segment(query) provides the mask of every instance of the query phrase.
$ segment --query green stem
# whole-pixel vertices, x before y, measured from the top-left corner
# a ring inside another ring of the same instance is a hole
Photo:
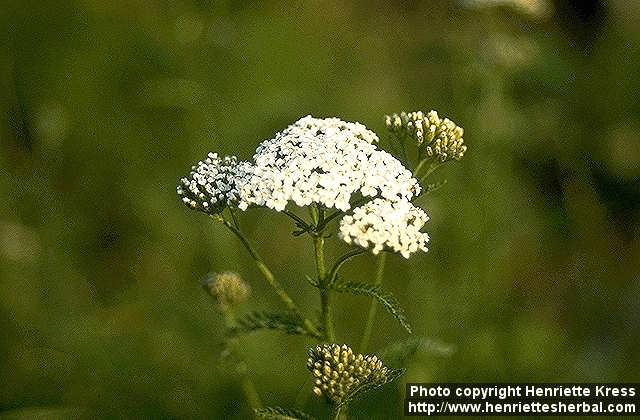
[[[239,230],[240,230],[240,226],[234,210],[230,206],[229,211],[230,212],[233,222],[234,226]]]
[[[346,413],[342,412],[342,407],[332,407],[331,410],[331,419],[334,420],[343,420],[347,418]]]
[[[424,165],[427,161],[427,159],[422,159],[416,167],[413,172],[414,177],[418,177],[420,171]]]
[[[326,339],[330,342],[335,342],[335,335],[333,325],[333,319],[331,304],[331,291],[328,284],[325,268],[324,249],[324,239],[321,234],[314,237],[315,259],[318,279],[318,283],[320,287],[321,307],[321,315]]]
[[[263,276],[283,302],[289,310],[297,314],[303,322],[305,329],[311,334],[315,336],[321,335],[311,321],[304,317],[302,313],[294,302],[281,285],[276,279],[272,272],[259,255],[253,248],[246,237],[231,223],[225,219],[222,219],[223,224],[233,233],[235,234],[250,254],[256,265],[263,275]]]
[[[247,367],[246,368],[246,363],[243,362],[238,368],[239,372],[243,371],[245,374],[241,373],[240,382],[243,392],[251,410],[254,415],[256,409],[262,407],[262,403],[259,395],[253,383],[246,373]]]
[[[408,157],[405,144],[406,136],[404,135],[403,134],[400,138],[400,142],[402,155],[403,161],[404,164],[407,165],[409,164]]]
[[[437,162],[431,164],[425,173],[420,179],[420,183],[422,184],[428,177],[430,175],[437,169],[445,163],[443,162]]]
[[[369,345],[370,339],[377,310],[377,300],[372,299],[369,310],[359,350],[360,353],[365,353]],[[382,252],[378,258],[376,275],[374,283],[377,287],[382,283],[386,261],[386,253]]]
[[[259,395],[248,373],[248,369],[245,361],[241,353],[239,343],[237,338],[232,338],[227,341],[227,347],[229,351],[235,358],[237,360],[236,371],[239,377],[240,384],[246,400],[252,413],[254,413],[256,409],[262,407],[262,403]],[[231,307],[221,306],[221,310],[225,320],[225,324],[228,329],[233,329],[236,323]]]
[[[333,325],[333,319],[331,304],[331,293],[328,282],[328,279],[325,267],[324,242],[323,230],[317,228],[324,222],[324,209],[319,206],[310,207],[311,215],[316,227],[316,231],[313,237],[315,254],[315,259],[317,275],[321,301],[321,315],[322,323],[326,340],[330,342],[335,342],[335,335]]]

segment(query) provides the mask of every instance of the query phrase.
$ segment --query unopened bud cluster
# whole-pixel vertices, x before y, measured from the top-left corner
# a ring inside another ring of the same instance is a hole
[[[433,110],[425,114],[421,111],[407,113],[403,112],[396,114],[386,116],[386,126],[393,133],[399,136],[407,136],[416,141],[419,146],[425,145],[424,150],[428,158],[433,158],[442,162],[450,160],[460,160],[464,155],[467,149],[463,139],[464,131],[462,127],[457,126],[454,122],[447,118],[441,118],[436,111]]]
[[[307,367],[312,373],[314,377],[314,385],[313,392],[319,396],[324,395],[331,403],[339,405],[362,386],[369,385],[382,384],[386,382],[389,371],[375,355],[365,355],[354,353],[352,349],[346,345],[330,344],[323,344],[309,350],[309,357],[307,363]]]
[[[206,159],[193,166],[189,176],[181,179],[176,192],[181,198],[184,204],[193,209],[202,211],[211,214],[221,213],[229,204],[238,202],[238,193],[235,180],[244,176],[249,169],[248,162],[239,162],[235,156],[220,157],[217,153],[209,153]]]
[[[206,280],[204,286],[207,290],[218,302],[221,306],[226,307],[235,306],[245,302],[248,298],[250,294],[250,288],[241,277],[238,273],[228,271],[228,272],[217,273]]]

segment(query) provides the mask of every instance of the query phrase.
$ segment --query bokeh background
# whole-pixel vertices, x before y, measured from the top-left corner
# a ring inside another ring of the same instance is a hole
[[[449,184],[425,201],[432,241],[429,253],[406,260],[394,256],[389,260],[385,284],[405,306],[416,335],[427,337],[450,354],[422,349],[409,361],[407,375],[393,387],[351,411],[361,418],[393,418],[400,414],[404,381],[637,381],[640,377],[640,100],[640,3],[631,1],[511,0],[345,2],[341,1],[244,2],[195,0],[173,2],[76,0],[63,2],[5,1],[0,9],[0,193],[0,415],[11,417],[247,417],[249,413],[233,370],[221,357],[223,321],[198,281],[209,272],[235,269],[251,284],[254,295],[243,310],[281,308],[238,242],[222,227],[183,206],[174,193],[178,178],[210,150],[249,159],[258,143],[303,115],[334,116],[361,122],[382,135],[384,113],[435,109],[464,127],[469,151],[463,162],[446,166],[435,175]],[[265,404],[303,407],[318,414],[304,364],[310,339],[263,331],[241,339],[251,375]],[[303,276],[313,272],[310,241],[292,237],[288,218],[258,209],[242,215],[242,223],[289,291],[311,317],[317,314],[318,298]],[[368,299],[340,296],[337,302],[338,338],[353,345],[359,342]],[[392,317],[380,311],[371,348],[380,349],[407,336]],[[355,280],[371,280],[375,261],[369,256],[354,260],[344,272]],[[329,241],[332,256],[345,248],[334,238]]]

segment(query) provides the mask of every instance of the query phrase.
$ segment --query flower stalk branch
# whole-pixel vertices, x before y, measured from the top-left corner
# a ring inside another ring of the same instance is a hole
[[[224,225],[237,237],[244,246],[252,258],[265,279],[280,298],[288,309],[299,316],[306,330],[314,336],[320,336],[319,332],[312,322],[305,317],[292,299],[277,280],[269,268],[257,252],[253,248],[244,234],[231,223],[223,217],[220,216],[215,218],[221,220]]]
[[[366,352],[369,344],[377,311],[378,301],[372,298],[370,305],[360,345],[359,350],[362,353]],[[386,262],[387,254],[383,251],[378,257],[376,275],[374,282],[374,285],[378,286],[382,283],[384,276],[384,271]]]

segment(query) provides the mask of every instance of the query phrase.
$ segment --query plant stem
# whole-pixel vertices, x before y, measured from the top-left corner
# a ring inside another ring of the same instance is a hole
[[[272,272],[259,255],[253,248],[246,237],[231,223],[225,219],[222,219],[223,224],[232,232],[235,234],[250,254],[256,265],[263,275],[266,280],[284,303],[289,310],[297,314],[301,319],[306,330],[311,334],[315,336],[320,336],[319,332],[310,320],[304,317],[300,310],[278,281],[276,279]]]
[[[331,412],[331,419],[333,420],[346,419],[346,415],[345,414],[341,412],[342,407],[332,407]]]
[[[249,375],[246,363],[240,351],[238,340],[237,338],[232,338],[227,341],[228,350],[237,360],[236,371],[239,377],[240,384],[246,400],[252,413],[254,413],[256,409],[262,407],[262,403],[258,393]],[[221,308],[225,320],[225,324],[228,329],[232,329],[235,325],[236,321],[231,308],[223,306]]]
[[[401,152],[402,152],[403,162],[406,166],[407,165],[409,164],[408,157],[406,149],[405,142],[406,136],[402,135],[400,138]]]
[[[372,299],[369,310],[359,350],[360,353],[365,353],[369,344],[370,339],[377,310],[377,300]],[[382,252],[378,258],[376,275],[374,283],[377,287],[382,283],[386,261],[386,253]]]
[[[318,230],[313,237],[314,244],[316,268],[321,301],[321,316],[326,340],[330,342],[335,342],[335,335],[333,325],[331,302],[331,291],[328,284],[329,280],[326,274],[325,263],[323,230]],[[324,210],[318,206],[312,208],[312,217],[317,227],[324,221]]]
[[[330,342],[335,342],[335,335],[333,325],[331,302],[331,292],[327,283],[327,279],[325,270],[324,253],[324,238],[320,235],[314,237],[314,242],[316,266],[320,289],[322,321],[326,339]]]
[[[430,175],[437,169],[445,163],[441,162],[435,162],[437,163],[432,163],[428,168],[424,175],[420,178],[420,182],[422,185],[426,179],[429,175]]]
[[[424,165],[427,161],[427,159],[422,159],[416,167],[413,172],[414,177],[417,177],[420,171]]]

